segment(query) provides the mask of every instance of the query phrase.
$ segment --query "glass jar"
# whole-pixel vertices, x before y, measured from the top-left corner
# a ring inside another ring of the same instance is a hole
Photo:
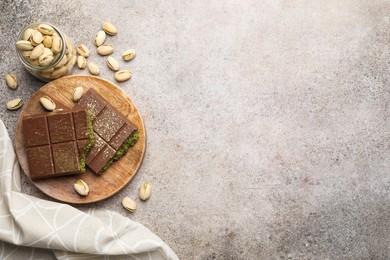
[[[76,51],[70,38],[53,25],[45,22],[41,22],[39,23],[33,23],[25,27],[18,36],[16,47],[16,51],[22,63],[29,73],[41,80],[47,82],[69,74],[70,74],[76,62]]]

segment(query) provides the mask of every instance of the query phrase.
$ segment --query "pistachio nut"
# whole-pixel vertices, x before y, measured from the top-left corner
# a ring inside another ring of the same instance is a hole
[[[42,96],[39,100],[42,106],[48,111],[54,111],[56,107],[56,104],[55,103],[50,97],[46,96]]]
[[[124,197],[122,200],[122,204],[124,208],[125,208],[129,211],[131,212],[135,212],[137,208],[137,206],[136,202],[132,200],[132,199],[128,197]]]
[[[95,45],[98,46],[102,45],[105,41],[106,37],[106,33],[102,30],[100,30],[97,34],[95,38]]]
[[[75,55],[73,55],[72,59],[69,60],[68,65],[69,66],[70,66],[69,70],[75,65],[77,58],[77,56]]]
[[[106,63],[109,68],[114,71],[118,71],[120,68],[118,61],[114,58],[110,56],[110,57],[107,58]]]
[[[40,74],[42,77],[47,79],[51,78],[51,72],[43,72],[43,70]]]
[[[86,58],[82,56],[78,56],[77,59],[77,65],[79,69],[85,69],[86,67]]]
[[[74,183],[74,188],[77,193],[82,196],[87,196],[89,193],[89,188],[87,184],[87,183],[80,179],[78,180]]]
[[[27,28],[23,33],[22,39],[26,41],[29,41],[32,35],[32,33],[35,31],[31,28]]]
[[[47,54],[43,54],[39,57],[38,61],[40,66],[46,66],[50,64],[51,64],[54,59],[53,55]]]
[[[61,53],[53,53],[54,59],[54,60],[58,60],[61,55]],[[51,47],[51,52],[53,50]]]
[[[88,63],[87,67],[88,67],[89,72],[94,75],[98,75],[100,74],[100,70],[98,66],[96,64],[92,63]]]
[[[51,49],[54,54],[61,52],[62,48],[62,42],[60,37],[54,35],[52,38],[52,44]]]
[[[63,66],[67,63],[68,59],[66,55],[64,55],[60,62],[55,66],[55,68],[59,68]]]
[[[80,100],[84,93],[84,89],[81,87],[76,87],[73,92],[73,101],[76,102]]]
[[[40,72],[45,73],[49,73],[49,74],[53,72],[54,70],[54,68],[47,68],[49,69],[45,69]]]
[[[9,88],[14,89],[18,88],[16,87],[18,86],[16,77],[12,74],[7,74],[5,78],[7,84]]]
[[[16,42],[16,48],[23,51],[29,51],[34,49],[34,47],[30,41],[24,40],[20,40]]]
[[[31,43],[35,46],[37,46],[39,44],[43,41],[43,36],[41,32],[37,30],[34,30],[33,35],[32,33]]]
[[[54,70],[51,74],[50,78],[55,79],[65,75],[68,72],[68,68],[65,66],[58,68]]]
[[[78,54],[84,57],[88,57],[90,53],[89,49],[83,44],[79,44],[76,49]]]
[[[117,28],[111,23],[109,22],[105,22],[102,24],[102,28],[107,34],[112,35],[116,35],[118,31],[117,32]]]
[[[119,71],[115,73],[115,77],[116,81],[121,82],[122,82],[126,81],[130,79],[132,75],[131,71],[127,70],[121,70],[123,71]]]
[[[53,56],[54,55],[50,48],[44,47],[44,51],[43,51],[42,55],[52,55]]]
[[[25,57],[30,57],[32,51],[22,51],[22,56]]]
[[[145,183],[141,185],[139,195],[140,199],[144,201],[150,198],[151,194],[151,188],[150,184],[146,182],[147,183]]]
[[[43,44],[40,44],[36,46],[32,51],[30,55],[30,58],[33,60],[37,59],[43,54],[44,50],[44,48],[45,48]]]
[[[131,49],[128,50],[122,53],[123,60],[128,61],[132,61],[130,60],[134,59],[136,52],[135,54],[135,50]]]
[[[31,62],[30,63],[36,66],[41,66],[39,64],[39,60],[37,59],[35,60],[31,60]]]
[[[101,55],[104,56],[112,54],[114,50],[113,46],[110,44],[103,44],[97,48],[97,52]]]
[[[53,34],[55,31],[53,27],[49,25],[45,24],[42,24],[38,25],[38,31],[45,35],[53,35]]]
[[[19,98],[17,98],[12,100],[11,99],[8,103],[7,101],[7,109],[10,110],[16,110],[20,108],[23,104],[23,101]]]
[[[42,40],[43,45],[47,48],[51,48],[52,44],[52,37],[47,35],[46,34],[43,38],[43,42]]]

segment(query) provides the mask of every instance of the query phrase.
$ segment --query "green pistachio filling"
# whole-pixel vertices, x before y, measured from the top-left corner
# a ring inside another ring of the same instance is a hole
[[[139,130],[136,130],[133,134],[129,136],[123,144],[122,144],[113,157],[100,171],[98,174],[101,174],[109,168],[115,161],[119,160],[122,156],[126,154],[129,149],[136,144],[139,138]]]
[[[87,121],[88,127],[89,139],[87,144],[81,156],[80,162],[80,166],[83,171],[85,171],[86,167],[86,161],[87,155],[91,148],[94,143],[94,133],[92,125],[92,115],[88,110],[88,114]]]

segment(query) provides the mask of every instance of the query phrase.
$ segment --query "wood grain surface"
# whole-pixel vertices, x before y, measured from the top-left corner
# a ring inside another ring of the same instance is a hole
[[[135,146],[130,149],[121,159],[116,162],[105,172],[101,176],[97,176],[88,169],[83,174],[64,177],[53,178],[35,181],[31,181],[37,188],[47,195],[56,200],[71,204],[87,204],[103,200],[114,195],[124,188],[130,182],[137,172],[142,162],[144,156],[146,143],[146,137],[145,130],[142,118],[138,110],[131,100],[119,87],[112,83],[99,77],[84,75],[77,75],[64,77],[46,84],[35,93],[26,104],[18,120],[16,128],[15,142],[16,152],[21,166],[25,174],[29,177],[28,163],[24,145],[22,130],[22,118],[25,116],[45,112],[38,99],[45,94],[54,100],[58,109],[72,108],[75,104],[72,100],[72,94],[75,87],[79,86],[83,87],[85,92],[90,88],[95,89],[139,128],[139,140]],[[78,179],[82,179],[90,186],[90,194],[86,197],[82,197],[77,194],[73,187],[73,183]]]

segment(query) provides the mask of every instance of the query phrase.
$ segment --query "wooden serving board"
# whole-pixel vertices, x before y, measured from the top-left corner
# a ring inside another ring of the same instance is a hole
[[[36,92],[25,105],[21,113],[16,126],[15,145],[19,162],[24,172],[35,186],[44,193],[56,200],[72,204],[87,204],[103,200],[110,197],[122,190],[133,179],[141,164],[144,156],[146,143],[146,136],[143,121],[138,110],[131,100],[119,87],[112,83],[99,77],[84,75],[76,75],[60,78],[45,85]],[[72,95],[74,88],[79,86],[83,87],[85,92],[90,88],[95,89],[139,128],[139,139],[135,146],[129,149],[126,155],[112,165],[109,169],[99,176],[96,175],[87,168],[85,173],[78,175],[51,178],[42,180],[32,181],[29,176],[29,171],[22,130],[22,118],[27,115],[42,113],[46,112],[39,102],[39,98],[45,95],[53,99],[57,106],[57,109],[63,109],[72,108],[75,104],[72,100]],[[73,183],[78,179],[82,179],[89,185],[90,189],[89,195],[85,197],[78,195],[73,188]]]

